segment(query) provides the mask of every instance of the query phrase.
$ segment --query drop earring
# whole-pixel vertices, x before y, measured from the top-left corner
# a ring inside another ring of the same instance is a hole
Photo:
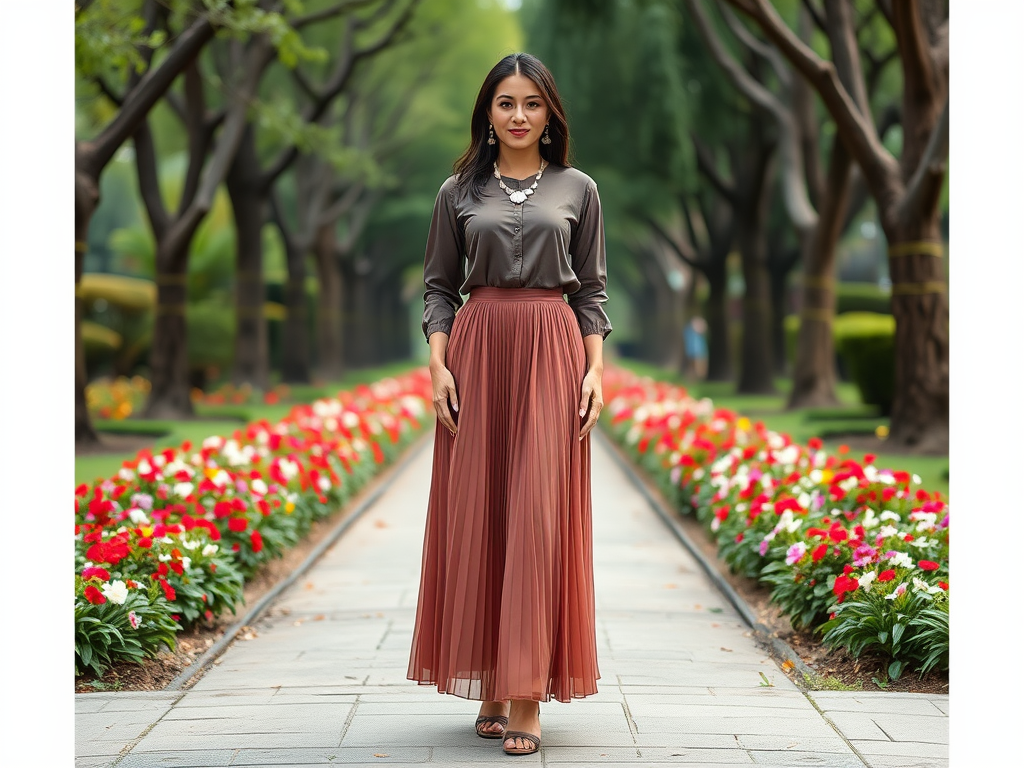
[[[551,145],[552,141],[549,134],[549,124],[546,124],[545,128],[544,133],[541,139],[541,143],[547,145]]]
[[[489,123],[489,133],[487,141],[488,145],[494,145],[496,142],[493,131],[493,125]]]

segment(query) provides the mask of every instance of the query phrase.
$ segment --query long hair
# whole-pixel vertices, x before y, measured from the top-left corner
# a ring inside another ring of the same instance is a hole
[[[517,74],[527,77],[537,85],[549,109],[549,130],[550,144],[539,143],[541,157],[549,163],[566,167],[571,166],[568,123],[553,75],[539,59],[527,53],[516,53],[504,57],[490,70],[480,89],[472,112],[470,145],[453,165],[458,187],[469,189],[474,199],[478,199],[493,172],[493,165],[498,156],[499,144],[488,145],[489,122],[487,112],[499,83],[508,77]]]

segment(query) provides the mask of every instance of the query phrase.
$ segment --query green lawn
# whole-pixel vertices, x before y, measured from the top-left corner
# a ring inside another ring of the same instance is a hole
[[[94,426],[101,432],[115,434],[153,435],[152,448],[157,450],[169,447],[177,447],[187,440],[198,446],[206,438],[213,435],[230,435],[233,431],[250,422],[265,419],[273,424],[287,415],[294,404],[254,405],[196,405],[197,419],[174,421],[131,418],[124,420],[94,420]],[[297,402],[311,402],[319,398],[332,397],[340,391],[387,377],[403,374],[418,366],[414,362],[405,361],[384,366],[351,371],[340,380],[320,385],[289,385],[293,399]],[[136,451],[75,457],[75,484],[90,483],[113,476],[120,469],[123,461],[134,458]]]
[[[789,434],[795,442],[804,443],[812,437],[821,437],[829,452],[835,452],[844,441],[840,433],[873,433],[878,426],[888,426],[888,419],[878,415],[877,409],[861,404],[856,386],[843,381],[836,390],[842,406],[832,409],[810,409],[787,411],[785,405],[791,382],[782,378],[776,380],[777,395],[740,395],[735,392],[736,384],[728,382],[698,382],[686,379],[677,372],[633,360],[618,358],[613,363],[636,373],[683,386],[693,397],[709,397],[717,406],[729,409],[753,419],[762,421],[773,431]],[[949,496],[949,456],[917,456],[877,450],[876,466],[907,471],[919,475],[926,490],[937,490]]]

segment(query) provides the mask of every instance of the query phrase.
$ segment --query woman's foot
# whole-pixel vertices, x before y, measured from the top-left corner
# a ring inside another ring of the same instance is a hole
[[[512,700],[509,712],[509,722],[506,731],[530,734],[536,737],[537,743],[522,736],[506,738],[503,744],[504,750],[509,753],[518,754],[535,752],[539,747],[541,732],[539,716],[539,702],[530,700]]]
[[[499,738],[503,735],[507,722],[509,711],[509,702],[493,701],[491,702],[484,702],[481,706],[476,726],[477,735],[486,738]]]

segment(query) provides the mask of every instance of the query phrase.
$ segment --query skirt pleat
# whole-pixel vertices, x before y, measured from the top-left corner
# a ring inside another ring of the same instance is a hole
[[[438,691],[476,700],[530,699],[567,701],[596,693],[598,679],[593,582],[589,436],[580,442],[579,398],[587,360],[577,320],[558,290],[476,288],[454,319],[446,356],[458,392],[457,434],[454,438],[439,421],[436,430],[418,603],[408,678],[438,687]]]

